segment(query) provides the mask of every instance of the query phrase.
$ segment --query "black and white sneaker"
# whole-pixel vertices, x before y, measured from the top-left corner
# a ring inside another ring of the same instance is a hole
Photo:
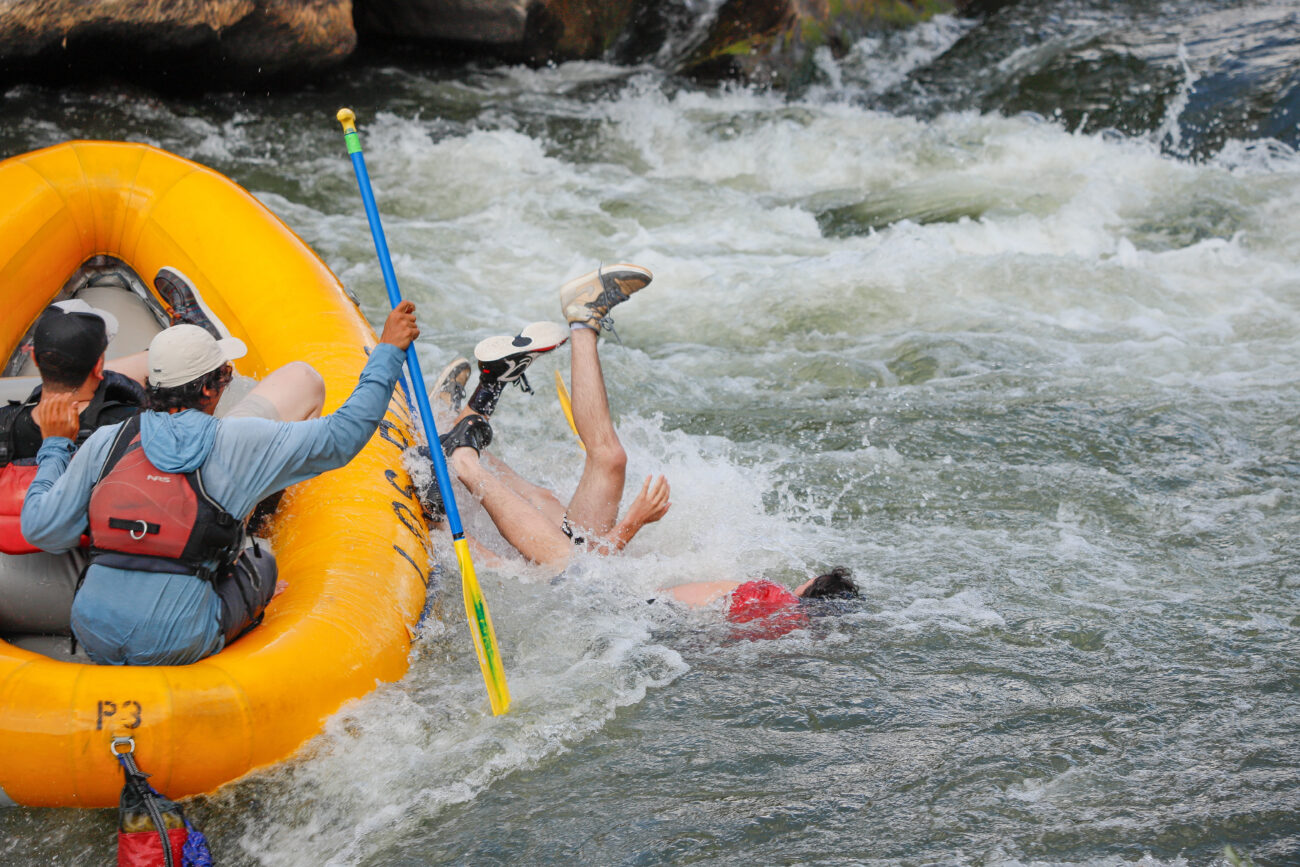
[[[526,369],[537,356],[552,351],[567,342],[570,330],[555,322],[535,322],[526,327],[517,335],[486,338],[477,345],[474,352],[479,369],[479,381],[468,405],[474,411],[486,416],[492,413],[506,384],[517,383],[523,392],[531,394],[532,390],[525,375]]]

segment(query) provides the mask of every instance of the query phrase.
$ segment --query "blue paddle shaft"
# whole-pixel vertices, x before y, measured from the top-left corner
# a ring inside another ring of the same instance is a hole
[[[415,347],[413,342],[406,350],[406,360],[425,434],[429,447],[448,524],[454,540],[460,539],[464,535],[447,465],[443,454]],[[402,298],[394,270],[359,142],[351,141],[357,134],[349,133],[348,147],[383,276],[390,304],[394,308],[401,303]]]

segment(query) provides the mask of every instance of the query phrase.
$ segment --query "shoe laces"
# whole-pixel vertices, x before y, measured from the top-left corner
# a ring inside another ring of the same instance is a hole
[[[607,330],[612,334],[618,343],[622,345],[621,339],[614,327],[614,320],[608,311],[618,304],[627,300],[630,296],[624,292],[615,284],[607,285],[604,280],[603,262],[598,265],[597,272],[597,278],[601,285],[602,291],[594,303],[588,306],[606,310],[605,315],[596,320],[597,330]]]
[[[521,372],[516,379],[512,380],[513,383],[519,387],[524,394],[532,395],[534,392],[524,372]]]
[[[611,333],[620,346],[622,344],[621,338],[614,327],[614,321],[613,317],[607,315],[603,317],[595,320],[599,330],[605,330]]]
[[[466,396],[466,392],[464,386],[457,382],[453,382],[448,391],[448,401],[453,411],[458,412],[463,405]]]

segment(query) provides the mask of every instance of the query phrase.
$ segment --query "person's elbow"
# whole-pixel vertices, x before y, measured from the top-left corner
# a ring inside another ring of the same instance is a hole
[[[30,544],[49,553],[63,553],[77,546],[80,537],[80,531],[69,539],[67,533],[61,532],[56,523],[48,519],[39,508],[30,508],[25,504],[20,516],[20,529],[25,540]]]

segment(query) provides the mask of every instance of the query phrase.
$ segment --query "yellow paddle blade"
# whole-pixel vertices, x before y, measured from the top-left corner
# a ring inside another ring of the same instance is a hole
[[[463,596],[471,633],[494,715],[500,715],[506,711],[510,703],[510,695],[498,646],[487,605],[479,586],[471,559],[467,540],[462,538],[453,542],[461,573]]]
[[[570,427],[578,438],[579,445],[585,452],[585,447],[577,430],[572,411],[572,407],[570,397],[561,374],[557,369],[554,373],[558,398]]]

